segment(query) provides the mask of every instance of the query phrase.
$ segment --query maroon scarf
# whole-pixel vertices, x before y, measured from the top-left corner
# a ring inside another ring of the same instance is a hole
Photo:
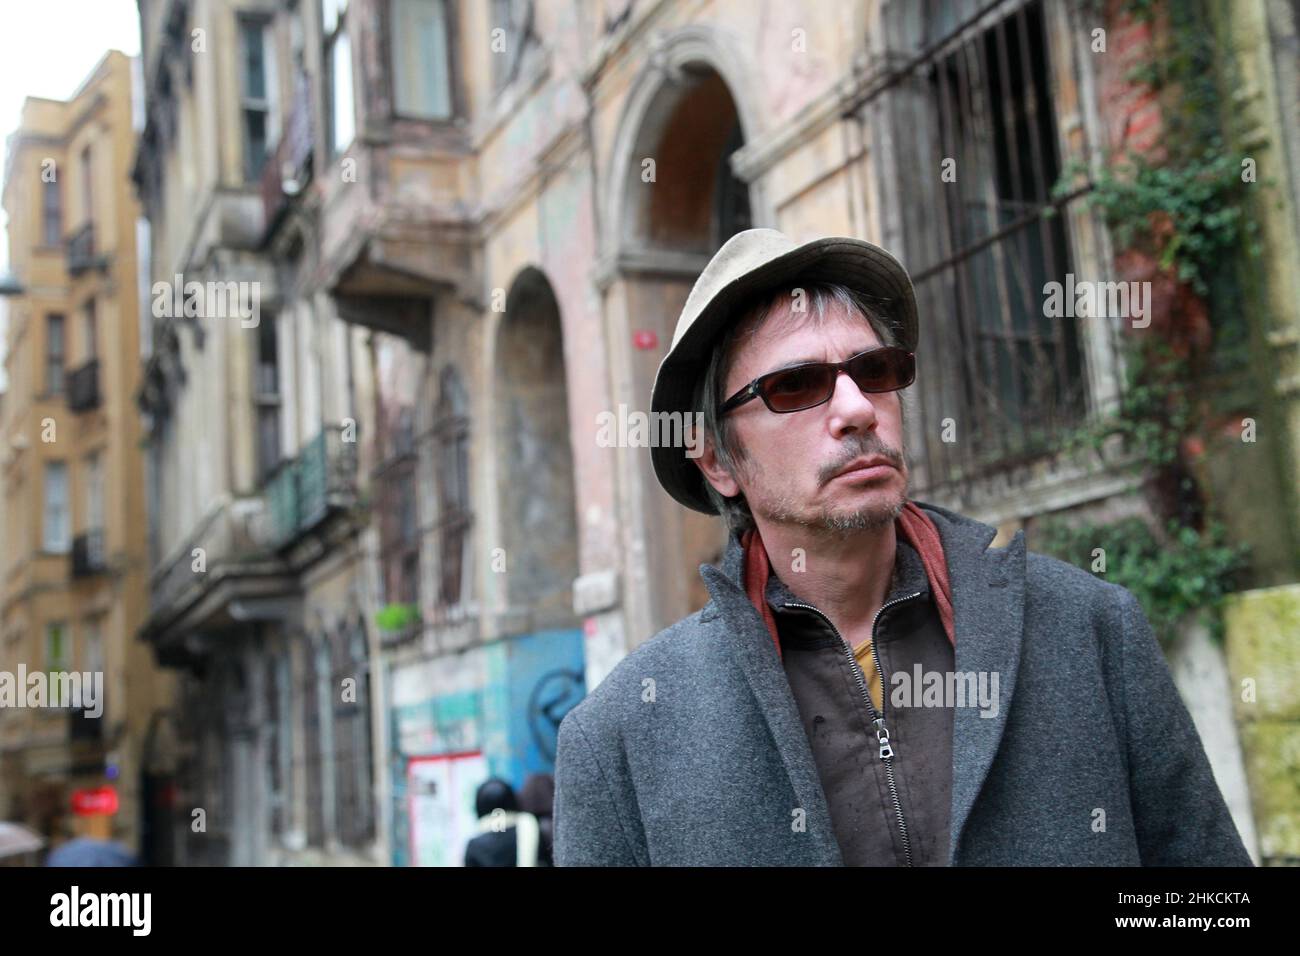
[[[913,546],[920,555],[943,626],[950,642],[955,647],[955,633],[951,589],[946,562],[938,529],[930,518],[909,500],[896,521],[896,533]],[[770,560],[756,528],[744,533],[740,542],[744,548],[743,571],[745,591],[763,619],[780,657],[781,649],[774,616],[765,596],[771,569]]]

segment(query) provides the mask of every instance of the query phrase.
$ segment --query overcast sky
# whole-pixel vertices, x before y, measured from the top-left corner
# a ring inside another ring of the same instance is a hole
[[[139,53],[139,29],[136,0],[0,0],[0,138],[5,137],[18,126],[24,97],[33,96],[57,99],[68,99],[109,48],[134,56]],[[0,229],[0,272],[8,268],[7,235]]]

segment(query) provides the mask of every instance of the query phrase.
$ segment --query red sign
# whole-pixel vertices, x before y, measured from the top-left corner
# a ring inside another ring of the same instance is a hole
[[[100,788],[77,790],[72,793],[72,807],[73,813],[80,816],[111,815],[117,813],[119,806],[118,796],[114,787],[110,786],[105,786]]]
[[[656,333],[652,330],[635,330],[633,333],[633,343],[636,348],[644,350],[657,347],[658,343],[658,339]]]

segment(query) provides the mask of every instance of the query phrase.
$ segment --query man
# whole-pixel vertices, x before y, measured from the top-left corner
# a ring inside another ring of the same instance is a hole
[[[1251,865],[1148,623],[1131,592],[1059,561],[1026,551],[1021,531],[1003,548],[989,548],[996,529],[940,507],[909,500],[901,390],[913,382],[918,320],[911,280],[893,256],[866,241],[833,237],[798,245],[777,231],[740,232],[721,248],[693,288],[653,387],[653,412],[702,413],[703,446],[652,449],[656,476],[670,495],[688,507],[725,516],[731,534],[720,565],[700,567],[711,601],[630,653],[560,725],[556,774],[555,849],[558,865]]]

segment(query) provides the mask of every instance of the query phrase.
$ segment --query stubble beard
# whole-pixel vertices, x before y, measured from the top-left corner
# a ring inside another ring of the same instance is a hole
[[[887,500],[874,500],[859,507],[834,509],[830,507],[810,508],[798,497],[788,492],[781,493],[771,500],[755,500],[750,496],[749,504],[752,512],[771,523],[800,528],[811,534],[842,539],[854,534],[866,531],[875,531],[888,526],[897,520],[907,502],[907,477],[910,471],[905,450],[900,450],[901,466],[898,470],[905,480],[902,491],[892,492]],[[750,484],[764,473],[756,461],[748,460],[741,465]],[[885,450],[878,446],[863,448],[862,454],[886,454]],[[888,454],[895,465],[899,464],[892,454]]]

